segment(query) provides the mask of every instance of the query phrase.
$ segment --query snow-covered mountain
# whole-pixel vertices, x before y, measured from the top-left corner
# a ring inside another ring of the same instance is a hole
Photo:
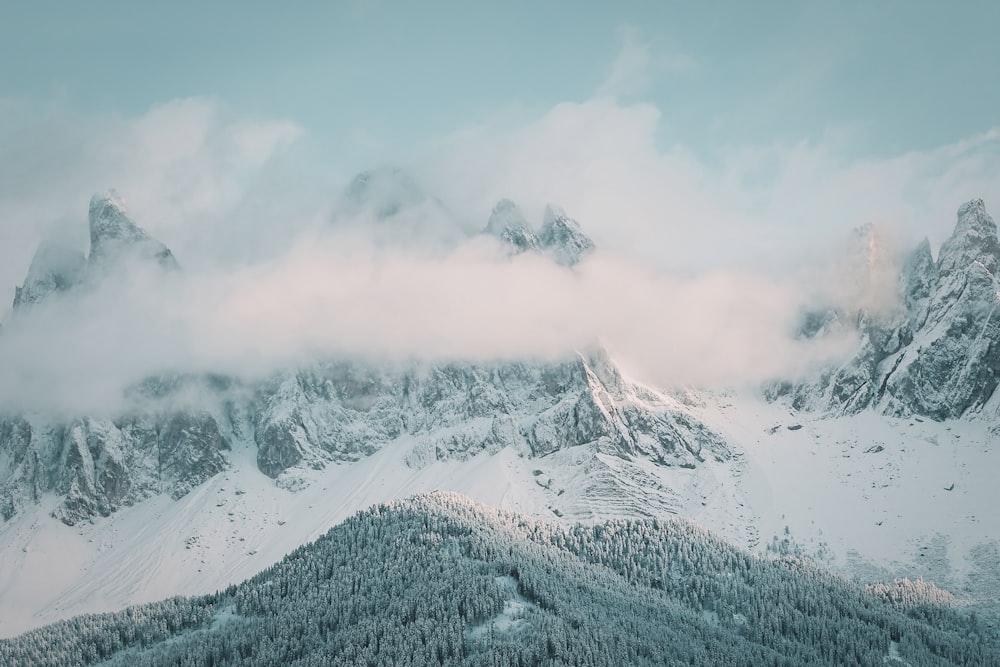
[[[1000,246],[994,221],[986,212],[983,200],[973,200],[960,207],[954,233],[942,244],[936,262],[926,240],[909,254],[896,281],[898,298],[891,308],[876,313],[863,308],[854,312],[829,313],[817,319],[827,323],[842,318],[860,334],[861,342],[857,355],[839,367],[828,369],[818,378],[799,383],[779,383],[769,389],[772,397],[786,396],[796,408],[852,414],[871,408],[888,415],[903,416],[919,415],[938,420],[959,418],[966,414],[984,412],[996,418],[998,406],[991,402],[1000,379],[1000,288],[997,271],[1000,266]],[[814,326],[806,332],[812,336],[822,332],[822,327]],[[869,247],[877,245],[873,237]]]
[[[748,549],[807,555],[866,579],[926,575],[981,605],[1000,608],[1000,580],[988,573],[1000,564],[993,485],[1000,454],[991,444],[996,428],[994,327],[996,230],[980,201],[962,206],[955,233],[934,262],[928,242],[913,252],[883,299],[880,283],[892,267],[873,227],[858,233],[848,273],[858,278],[851,306],[812,311],[800,335],[817,337],[838,328],[856,328],[861,341],[854,359],[809,379],[773,383],[762,395],[756,390],[666,390],[635,381],[598,344],[561,360],[481,363],[374,362],[330,358],[255,380],[207,373],[154,376],[128,388],[133,408],[121,414],[84,415],[6,414],[0,420],[0,634],[6,635],[84,611],[101,611],[178,594],[199,594],[249,577],[371,503],[436,489],[454,490],[506,509],[567,521],[684,515]],[[55,294],[64,299],[109,276],[127,276],[137,262],[178,271],[173,253],[133,222],[119,196],[96,195],[90,207],[91,254],[41,248],[18,295],[16,313]],[[550,205],[537,232],[513,202],[498,202],[484,230],[514,253],[539,252],[570,272],[593,251],[594,244],[564,212]],[[437,205],[432,197],[394,195],[393,171],[357,180],[357,206],[370,206],[372,182],[385,182],[391,206],[378,208],[382,223]]]
[[[594,243],[582,230],[578,222],[568,217],[560,207],[550,204],[545,209],[542,226],[537,233],[530,226],[519,207],[511,200],[503,199],[495,206],[487,224],[486,233],[496,237],[507,246],[513,255],[529,251],[536,251],[547,255],[560,265],[570,267],[575,266],[594,249]]]
[[[39,246],[33,258],[23,285],[16,288],[13,307],[16,310],[41,302],[49,295],[68,290],[75,286],[82,280],[86,259],[83,253],[54,241],[46,241]]]
[[[593,443],[600,452],[625,459],[640,458],[656,465],[693,467],[708,458],[722,460],[729,455],[723,442],[671,397],[625,379],[603,349],[596,347],[559,362],[507,362],[484,365],[459,363],[380,366],[348,361],[323,361],[252,383],[223,376],[161,376],[144,379],[129,390],[139,407],[125,414],[78,416],[67,421],[37,414],[8,415],[0,421],[0,512],[6,520],[50,493],[61,499],[53,514],[69,525],[109,514],[163,492],[177,499],[231,465],[228,452],[241,445],[255,448],[258,471],[285,485],[296,485],[289,470],[358,460],[403,437],[413,441],[406,461],[418,468],[436,460],[460,459],[509,447],[527,457],[542,457],[567,448]],[[143,261],[174,269],[179,267],[171,251],[131,220],[123,200],[112,192],[94,196],[90,206],[90,256],[42,245],[18,294],[17,304],[42,301],[47,295],[130,270],[130,261]],[[575,222],[550,206],[539,238],[530,245],[567,265],[576,264],[593,245]],[[515,228],[525,238],[535,239],[512,202],[500,202],[486,229],[502,236]],[[356,179],[350,190],[362,199],[377,177],[371,174]],[[198,409],[169,407],[180,393]]]

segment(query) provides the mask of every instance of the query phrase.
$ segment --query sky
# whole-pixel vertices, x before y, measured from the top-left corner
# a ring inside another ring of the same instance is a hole
[[[672,359],[648,359],[652,339],[632,346],[639,364],[674,369],[706,328],[720,328],[719,314],[734,311],[734,300],[773,304],[725,325],[735,331],[719,344],[734,345],[742,326],[773,347],[775,325],[787,326],[803,266],[833,262],[854,227],[874,221],[900,249],[928,236],[935,248],[950,232],[960,203],[981,196],[994,214],[1000,209],[1000,44],[1000,4],[993,2],[535,2],[300,2],[135,3],[98,1],[7,3],[0,9],[0,298],[9,305],[39,241],[53,236],[87,251],[86,208],[91,194],[113,186],[125,198],[135,219],[172,249],[188,272],[214,282],[215,310],[234,295],[236,276],[253,276],[260,294],[320,299],[329,308],[350,308],[338,299],[295,291],[305,281],[290,268],[325,266],[326,231],[339,196],[354,173],[380,165],[401,165],[448,210],[447,223],[469,232],[481,229],[498,198],[514,198],[536,226],[547,203],[556,202],[577,219],[607,257],[591,271],[592,285],[566,293],[546,268],[547,300],[509,305],[504,321],[516,322],[553,305],[598,299],[597,285],[613,283],[636,296],[667,293],[671,307],[703,312]],[[451,280],[423,257],[386,257],[368,249],[341,261],[385,268],[375,292],[397,293],[416,274],[435,284],[468,282],[500,298],[511,277],[458,253]],[[384,343],[395,351],[437,347],[472,351],[485,334],[471,322],[460,341],[426,326],[422,337]],[[266,341],[270,348],[318,344],[300,330],[325,331],[325,324],[311,321]],[[605,333],[585,317],[569,327],[571,343]],[[385,323],[369,312],[362,327],[336,335],[365,340]],[[496,344],[489,351],[548,353],[551,347]],[[770,363],[752,363],[754,378],[776,368]],[[450,296],[467,304],[476,290]],[[384,298],[360,289],[357,300]],[[179,348],[156,362],[178,361]],[[354,280],[320,272],[322,280]]]

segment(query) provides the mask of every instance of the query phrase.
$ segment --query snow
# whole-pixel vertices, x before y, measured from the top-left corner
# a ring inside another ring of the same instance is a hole
[[[506,593],[510,596],[501,612],[492,618],[486,620],[469,631],[469,639],[474,642],[486,637],[491,633],[510,636],[515,635],[529,626],[525,617],[537,606],[518,592],[518,582],[510,575],[496,577],[497,582]]]
[[[1000,469],[1000,451],[991,444],[996,440],[987,423],[971,419],[936,422],[920,418],[898,419],[865,412],[852,417],[826,417],[790,412],[783,406],[744,397],[739,407],[710,407],[701,417],[745,453],[745,469],[738,473],[736,497],[752,508],[762,545],[787,531],[806,556],[822,555],[827,565],[863,577],[922,576],[953,592],[995,604],[1000,603],[1000,588],[980,575],[1000,534],[1000,519],[994,510],[1000,500],[994,477]],[[702,523],[738,542],[740,537],[710,518]],[[802,429],[787,429],[801,423]]]
[[[0,527],[0,636],[8,636],[78,613],[106,611],[174,595],[210,592],[250,577],[357,511],[376,503],[436,489],[459,492],[483,502],[541,518],[588,522],[605,518],[675,514],[687,517],[743,547],[763,553],[774,538],[786,539],[793,550],[868,581],[922,576],[963,598],[995,606],[1000,605],[1000,577],[990,575],[1000,564],[1000,523],[994,511],[1000,496],[994,482],[1000,461],[987,424],[973,420],[941,422],[884,417],[872,412],[837,419],[797,413],[749,393],[703,394],[694,414],[727,439],[735,455],[726,461],[709,460],[694,468],[658,465],[639,457],[629,460],[603,452],[597,444],[566,448],[535,459],[510,447],[460,460],[434,461],[421,467],[410,467],[418,440],[405,436],[357,462],[328,465],[325,469],[294,468],[273,481],[258,471],[252,446],[235,449],[232,466],[178,501],[160,495],[95,522],[69,527],[47,515],[53,508],[44,504],[20,514]]]
[[[355,464],[332,465],[321,471],[300,470],[310,484],[298,493],[287,492],[257,470],[247,451],[231,470],[218,475],[177,502],[160,495],[98,522],[69,527],[47,515],[52,508],[40,506],[0,526],[0,636],[11,636],[46,623],[82,613],[116,610],[127,605],[174,596],[213,591],[252,576],[302,544],[312,540],[353,513],[376,503],[436,489],[451,489],[501,507],[538,515],[545,503],[536,494],[529,463],[508,449],[494,456],[482,454],[464,462],[437,462],[417,471],[404,465],[408,442],[402,440]]]
[[[547,519],[588,522],[607,518],[674,515],[687,517],[740,546],[765,554],[772,543],[868,581],[921,576],[965,599],[1000,608],[1000,519],[994,514],[1000,495],[994,483],[1000,460],[988,422],[971,419],[937,422],[921,418],[896,419],[868,411],[853,416],[833,417],[794,412],[782,403],[767,403],[753,391],[695,394],[686,409],[725,440],[732,456],[708,458],[694,466],[657,464],[642,455],[629,457],[598,442],[559,449],[539,458],[513,446],[443,461],[424,454],[420,438],[405,434],[369,456],[315,470],[305,465],[289,469],[273,481],[258,470],[255,446],[241,443],[231,453],[232,466],[175,502],[167,495],[156,496],[106,518],[69,527],[49,516],[59,498],[48,496],[0,526],[0,636],[9,636],[78,613],[107,611],[175,595],[210,592],[250,577],[357,511],[376,503],[436,489],[454,491],[496,506]],[[650,400],[676,404],[673,398],[647,390]],[[632,384],[619,380],[621,391],[628,395]]]

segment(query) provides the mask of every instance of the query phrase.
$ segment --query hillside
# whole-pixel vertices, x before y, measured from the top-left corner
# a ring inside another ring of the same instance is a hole
[[[49,664],[54,665],[274,664],[295,665],[362,664],[380,665],[665,664],[801,665],[815,664],[999,665],[1000,637],[973,617],[948,609],[948,595],[918,580],[865,589],[799,560],[758,558],[732,547],[683,519],[624,520],[566,527],[503,511],[448,493],[433,493],[365,510],[246,582],[209,596],[168,600],[111,614],[77,617],[0,643],[0,660],[9,665]]]

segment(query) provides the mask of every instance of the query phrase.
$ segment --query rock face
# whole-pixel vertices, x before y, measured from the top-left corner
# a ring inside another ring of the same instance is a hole
[[[260,472],[288,484],[295,467],[357,461],[394,442],[405,442],[407,464],[418,468],[437,460],[460,459],[510,447],[531,458],[583,445],[620,460],[642,459],[661,466],[693,467],[706,460],[729,458],[724,442],[692,416],[686,407],[669,396],[625,379],[603,349],[596,349],[556,362],[474,364],[470,363],[378,365],[342,360],[325,361],[250,383],[214,375],[150,377],[127,390],[135,408],[126,414],[57,419],[39,415],[4,415],[0,408],[0,514],[7,520],[27,504],[54,493],[60,500],[53,514],[68,524],[99,517],[162,492],[178,498],[231,465],[229,451],[238,448],[254,451]],[[111,192],[95,196],[90,204],[90,257],[41,248],[19,295],[20,303],[36,302],[54,291],[68,289],[85,274],[99,279],[129,271],[132,261],[151,261],[170,269],[178,267],[172,252],[131,220],[121,199]],[[514,203],[505,200],[496,206],[487,229],[516,251],[539,251],[570,267],[594,247],[575,222],[550,206],[540,237],[535,236]],[[361,198],[376,180],[388,178],[395,193],[398,177],[374,174],[355,180]]]
[[[486,229],[486,233],[496,237],[510,248],[513,254],[529,251],[538,251],[540,246],[539,241],[520,209],[514,202],[508,199],[502,199],[495,206],[489,219]]]
[[[484,450],[497,451],[509,445],[529,456],[540,457],[568,447],[597,443],[603,452],[625,458],[641,457],[662,465],[692,467],[703,459],[728,457],[723,441],[694,419],[675,400],[623,379],[602,350],[561,363],[545,364],[510,363],[491,365],[451,364],[391,371],[349,363],[320,364],[306,371],[275,378],[259,390],[253,428],[260,470],[273,477],[296,464],[321,465],[327,461],[351,461],[370,454],[403,435],[414,443],[408,461],[417,466],[437,460],[469,457]]]
[[[161,415],[135,415],[114,420],[82,418],[63,423],[23,416],[0,419],[0,450],[3,454],[0,466],[0,513],[6,521],[19,511],[26,502],[38,502],[45,493],[55,493],[62,499],[54,514],[69,525],[97,516],[106,516],[123,506],[128,506],[157,493],[168,493],[176,499],[228,466],[223,452],[229,448],[229,441],[221,432],[215,417],[209,414],[176,413]]]
[[[568,217],[562,209],[550,204],[545,211],[542,228],[539,234],[539,239],[541,247],[549,251],[557,263],[566,266],[572,266],[578,263],[590,252],[594,249],[594,242],[582,232],[579,223]]]
[[[577,264],[594,249],[594,243],[582,230],[578,222],[568,217],[562,209],[551,204],[547,206],[544,214],[542,227],[536,236],[516,203],[503,198],[495,207],[491,215],[485,232],[497,238],[507,246],[512,254],[519,254],[523,252],[536,251],[547,255],[562,266],[571,267]]]
[[[86,260],[82,252],[65,246],[55,241],[46,241],[39,246],[31,262],[28,273],[22,286],[16,288],[13,306],[15,311],[41,302],[51,295],[67,291],[77,285],[83,278]]]
[[[394,370],[347,362],[321,363],[302,371],[278,375],[254,387],[215,384],[217,393],[204,398],[205,411],[146,412],[113,419],[80,418],[64,423],[21,415],[0,419],[0,513],[7,520],[27,502],[37,502],[45,493],[55,493],[63,499],[54,514],[68,524],[108,514],[158,493],[168,493],[176,499],[229,466],[227,451],[235,447],[256,448],[259,471],[275,479],[295,466],[321,467],[331,463],[357,461],[404,436],[408,445],[407,464],[418,468],[437,460],[461,459],[510,446],[530,457],[541,457],[563,449],[594,443],[600,452],[627,460],[644,459],[663,466],[694,467],[707,459],[729,458],[725,443],[672,398],[624,379],[601,350],[562,363],[416,366]],[[170,383],[159,398],[186,391],[202,377]]]
[[[973,200],[959,207],[957,224],[951,237],[942,245],[936,263],[926,239],[907,257],[897,281],[899,308],[887,314],[875,315],[859,310],[852,322],[861,340],[855,357],[839,368],[826,369],[818,380],[797,385],[775,385],[768,390],[772,398],[787,396],[795,407],[852,414],[868,408],[899,416],[918,414],[940,420],[959,417],[967,412],[981,409],[992,397],[1000,380],[1000,320],[997,272],[1000,265],[1000,245],[995,224],[986,211],[982,200]],[[803,332],[813,336],[823,328],[811,327]]]
[[[153,260],[165,268],[175,269],[179,267],[171,251],[162,243],[152,237],[129,217],[124,201],[115,191],[110,190],[93,197],[90,202],[89,213],[90,241],[91,245],[88,263],[92,269],[102,268],[107,269],[109,264],[130,260]]]

